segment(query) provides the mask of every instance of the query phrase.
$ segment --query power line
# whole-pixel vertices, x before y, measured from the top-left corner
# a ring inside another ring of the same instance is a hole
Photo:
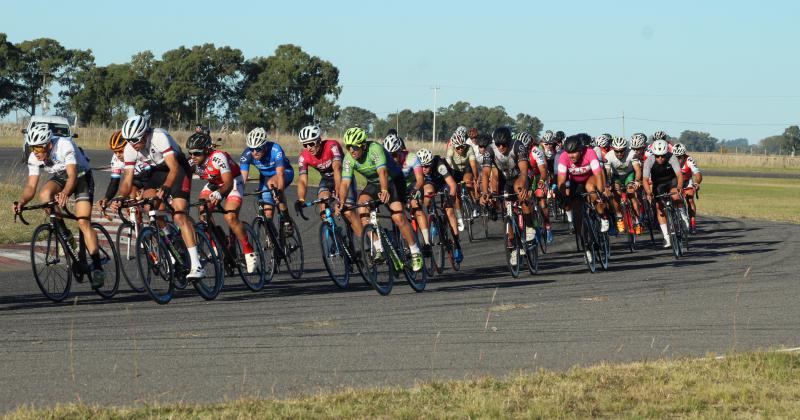
[[[644,118],[630,117],[625,117],[632,120],[649,122],[653,122],[675,124],[700,125],[721,126],[781,126],[783,127],[788,126],[793,124],[791,123],[739,123],[717,122],[701,122],[666,120],[648,119]]]

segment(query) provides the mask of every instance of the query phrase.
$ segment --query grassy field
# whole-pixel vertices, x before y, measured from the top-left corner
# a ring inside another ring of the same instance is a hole
[[[176,404],[135,407],[104,407],[84,405],[69,405],[41,411],[21,409],[8,414],[9,419],[84,418],[210,418],[512,418],[575,418],[596,417],[655,418],[672,417],[719,418],[764,417],[797,418],[800,414],[800,355],[785,352],[727,354],[724,358],[707,357],[703,358],[621,364],[603,364],[586,368],[577,367],[563,373],[543,370],[533,373],[520,373],[502,378],[483,378],[458,381],[427,382],[408,388],[353,389],[281,400],[265,399],[242,400],[211,405]]]
[[[0,183],[0,226],[4,226],[0,231],[0,244],[30,241],[31,236],[33,232],[33,227],[23,225],[21,222],[14,223],[12,207],[14,201],[17,201],[22,192],[22,186],[5,183]],[[34,223],[34,220],[29,220],[30,223]],[[39,220],[38,216],[35,220]]]
[[[800,223],[800,181],[793,179],[761,178],[729,177],[709,177],[704,178],[700,192],[700,198],[697,202],[698,214],[703,215],[711,215],[779,221]]]
[[[697,161],[701,169],[754,172],[767,173],[791,173],[800,174],[800,156],[796,157],[786,156],[772,156],[737,154],[709,153],[694,152],[691,154]]]

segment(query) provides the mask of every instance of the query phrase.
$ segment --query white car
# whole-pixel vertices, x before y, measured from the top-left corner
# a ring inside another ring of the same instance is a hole
[[[30,153],[27,143],[27,133],[34,125],[43,124],[47,124],[50,128],[54,136],[69,137],[78,138],[78,134],[71,132],[69,122],[66,118],[57,116],[46,116],[37,115],[32,116],[26,128],[21,130],[24,136],[23,139],[23,161],[27,161]]]

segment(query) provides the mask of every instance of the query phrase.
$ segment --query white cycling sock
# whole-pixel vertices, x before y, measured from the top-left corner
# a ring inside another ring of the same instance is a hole
[[[189,247],[188,246],[187,251],[190,257],[190,262],[192,270],[193,269],[200,267],[199,254],[196,246],[193,247]]]
[[[413,254],[420,253],[420,251],[419,247],[415,242],[414,244],[409,246],[409,251]]]
[[[423,240],[426,245],[429,244],[429,233],[430,235],[429,229],[421,229]]]
[[[459,209],[455,209],[455,213],[456,217],[458,220],[462,220],[462,211]]]
[[[660,224],[660,228],[663,234],[664,238],[667,238],[669,235],[668,231],[667,226],[666,224]]]
[[[373,240],[373,245],[376,250],[377,251],[381,252],[383,251],[382,244],[380,240],[375,240],[374,242]]]
[[[622,219],[622,214],[620,213],[616,213],[615,215],[617,219]]]
[[[566,210],[565,212],[567,217],[567,221],[571,223],[573,221],[573,217],[572,210]]]

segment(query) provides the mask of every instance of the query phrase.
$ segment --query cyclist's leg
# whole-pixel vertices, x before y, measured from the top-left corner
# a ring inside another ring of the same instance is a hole
[[[234,180],[234,187],[228,194],[223,205],[224,210],[228,211],[232,211],[224,215],[225,220],[242,246],[242,250],[244,254],[249,254],[254,252],[252,246],[249,242],[249,239],[243,225],[239,219],[238,215],[241,208],[243,198],[241,192],[243,189],[243,183]]]
[[[389,182],[389,208],[392,220],[399,230],[407,244],[412,255],[412,270],[417,271],[422,269],[423,263],[420,249],[404,210],[404,204],[406,200],[406,191],[404,181],[398,178]]]
[[[362,226],[360,217],[355,211],[351,210],[345,210],[343,213],[344,217],[349,221],[351,227],[354,231],[359,237],[362,230]],[[346,206],[351,206],[356,204],[356,195],[357,197],[355,179],[353,179],[350,185],[346,200],[345,202]]]
[[[320,180],[318,188],[317,199],[323,200],[327,200],[331,197],[331,193],[334,191],[333,180],[324,178]],[[327,207],[327,201],[321,201],[318,205],[318,210],[321,218],[324,218],[325,211]]]

